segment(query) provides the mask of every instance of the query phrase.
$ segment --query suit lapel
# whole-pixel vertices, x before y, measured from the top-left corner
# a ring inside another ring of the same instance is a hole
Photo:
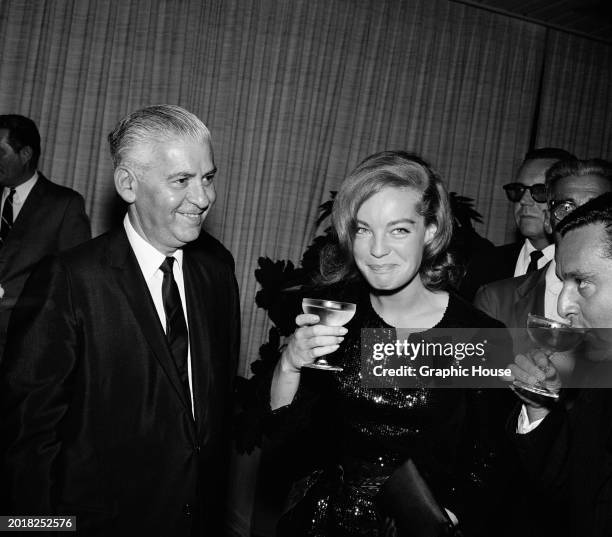
[[[544,315],[545,275],[545,268],[530,274],[515,288],[514,297],[512,328],[520,332],[516,333],[513,337],[515,347],[514,350],[517,354],[524,352],[529,348],[530,342],[527,332],[526,325],[528,314],[532,313],[540,315]]]
[[[527,319],[527,314],[532,313],[539,315],[544,315],[546,275],[548,264],[537,271],[529,275],[524,281],[516,290],[515,315],[517,320]]]
[[[502,261],[504,267],[507,267],[506,277],[513,277],[519,254],[522,248],[523,244],[522,242],[517,242],[509,245],[503,251]]]
[[[17,217],[7,238],[7,243],[19,244],[23,237],[24,232],[30,229],[35,213],[40,206],[45,203],[45,191],[47,187],[48,180],[39,172],[39,176],[34,186],[30,192]]]
[[[110,247],[110,264],[113,269],[117,283],[124,293],[140,328],[145,335],[151,351],[170,381],[183,404],[191,414],[191,404],[187,400],[162,327],[145,280],[123,229],[121,228],[109,237]]]
[[[594,432],[595,436],[592,440],[585,442],[584,437],[576,442],[586,451],[591,459],[591,467],[595,469],[595,484],[593,500],[597,501],[604,488],[612,478],[612,396],[609,389],[603,388],[585,389],[581,395],[589,400],[589,404],[584,406],[585,410],[578,418],[583,427],[590,427]],[[601,446],[601,452],[594,448],[593,443],[597,447]],[[602,377],[608,377],[608,373],[604,373]],[[610,494],[609,485],[607,494]]]
[[[47,203],[46,196],[47,186],[49,182],[39,171],[38,180],[30,192],[15,221],[12,228],[0,250],[0,278],[3,282],[7,277],[14,278],[17,273],[23,270],[24,259],[28,259],[28,253],[24,257],[24,252],[28,252],[29,245],[33,238],[33,235],[37,230],[45,236],[44,226],[45,224],[37,214]],[[5,299],[2,309],[8,305]],[[38,230],[42,225],[43,229]],[[0,187],[0,195],[2,190]]]
[[[209,402],[213,399],[214,384],[213,380],[214,374],[211,358],[212,348],[210,314],[214,310],[211,278],[203,261],[196,258],[197,254],[188,248],[184,248],[183,269],[187,310],[192,371],[192,381],[196,422],[198,433],[198,438],[203,438],[203,433],[210,418],[209,413],[211,409]]]
[[[546,284],[546,272],[549,264],[547,264],[536,272],[538,275],[536,279],[536,283],[534,292],[535,296],[534,301],[534,313],[541,316],[545,316],[545,306]]]

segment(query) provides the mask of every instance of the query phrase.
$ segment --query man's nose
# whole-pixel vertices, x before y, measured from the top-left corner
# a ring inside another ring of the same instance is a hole
[[[195,205],[202,209],[207,207],[215,201],[214,185],[204,185],[202,181],[193,181],[189,189],[188,196],[188,200]]]
[[[530,188],[526,188],[523,192],[523,194],[520,199],[519,202],[523,205],[531,205],[535,204],[535,202],[532,197]]]
[[[579,308],[576,302],[575,297],[576,291],[566,284],[565,283],[558,298],[557,305],[557,312],[562,318],[571,320],[579,311]]]

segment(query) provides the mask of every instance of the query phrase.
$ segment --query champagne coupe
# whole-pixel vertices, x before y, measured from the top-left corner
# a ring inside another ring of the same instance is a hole
[[[356,304],[322,299],[303,298],[302,303],[302,308],[305,314],[313,314],[319,316],[320,323],[329,326],[342,326],[349,322],[355,314],[356,308]],[[323,356],[313,363],[304,365],[303,367],[332,371],[343,371],[342,367],[330,365]]]
[[[564,322],[529,313],[527,320],[527,331],[530,338],[543,353],[548,357],[556,352],[562,352],[570,350],[577,346],[584,338],[586,329],[572,328],[571,324]],[[527,384],[518,380],[514,380],[513,386],[520,390],[524,390],[540,396],[551,398],[557,400],[559,395],[549,390],[541,383],[534,385]]]

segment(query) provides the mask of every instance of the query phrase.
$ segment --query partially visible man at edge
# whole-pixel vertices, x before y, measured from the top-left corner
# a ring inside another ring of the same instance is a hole
[[[2,357],[10,316],[22,290],[23,286],[34,266],[45,256],[70,248],[91,238],[90,224],[85,209],[83,197],[75,191],[50,181],[38,169],[41,150],[41,140],[37,126],[31,119],[17,114],[0,115],[0,202],[0,362]]]
[[[195,115],[175,105],[156,105],[139,110],[122,119],[109,136],[116,191],[129,206],[122,225],[41,265],[30,277],[14,316],[0,378],[1,426],[10,503],[7,514],[76,514],[79,536],[185,536],[222,535],[232,389],[239,344],[239,300],[230,255],[213,239],[199,240],[202,225],[215,200],[215,166],[209,130]],[[215,247],[202,249],[203,242]]]
[[[612,357],[612,193],[608,193],[590,201],[578,208],[559,224],[558,231],[561,237],[556,252],[557,272],[564,284],[558,303],[558,312],[575,327],[589,330],[584,358],[597,356],[596,375],[592,380],[598,384],[598,388],[582,388],[573,393],[561,390],[562,382],[553,364],[540,351],[519,355],[511,366],[512,380],[517,379],[530,384],[541,383],[561,396],[558,404],[545,405],[526,399],[521,411],[509,420],[512,435],[524,464],[524,486],[535,487],[534,494],[546,500],[547,507],[541,514],[556,531],[544,534],[559,537],[606,537],[612,534],[612,395],[612,378],[610,364]]]
[[[475,296],[474,305],[505,324],[511,331],[515,355],[526,351],[532,346],[525,327],[529,313],[546,316],[550,318],[560,318],[557,312],[557,300],[563,284],[555,274],[555,263],[554,259],[536,271],[517,277],[490,283],[482,287]],[[589,200],[612,190],[612,164],[600,159],[581,160],[572,158],[555,163],[546,173],[546,192],[548,203],[546,230],[548,234],[558,237],[554,232],[560,221],[573,210]],[[531,521],[528,527],[524,527],[521,521],[517,527],[511,526],[516,520],[512,521],[507,525],[508,535],[520,533],[527,537],[543,536],[547,532],[554,535],[553,526],[547,517],[543,517],[532,501],[531,492],[522,489],[522,480],[514,484],[515,490],[510,496],[509,501]],[[570,374],[574,367],[574,358],[572,353],[556,354],[553,359],[560,372],[565,375]]]

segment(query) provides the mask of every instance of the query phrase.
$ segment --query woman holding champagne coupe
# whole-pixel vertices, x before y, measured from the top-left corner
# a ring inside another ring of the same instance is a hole
[[[385,151],[366,158],[344,181],[333,205],[332,220],[338,242],[322,255],[320,298],[356,303],[356,314],[346,327],[324,326],[317,315],[301,314],[296,317],[297,328],[286,347],[270,381],[270,405],[273,419],[287,427],[300,427],[318,404],[324,418],[311,417],[329,423],[321,467],[293,487],[289,507],[279,523],[279,535],[336,536],[363,536],[405,535],[398,522],[380,513],[379,497],[386,481],[409,459],[417,473],[408,473],[408,488],[425,483],[425,493],[416,495],[419,501],[431,494],[438,504],[432,518],[442,517],[440,534],[450,535],[459,527],[468,535],[487,534],[485,492],[495,450],[481,436],[496,437],[494,431],[483,429],[482,411],[487,405],[483,400],[486,394],[457,389],[434,389],[426,385],[409,388],[390,386],[383,389],[368,388],[362,381],[361,328],[380,328],[386,333],[413,327],[418,336],[431,328],[504,327],[449,291],[456,270],[448,250],[453,224],[447,193],[438,175],[418,156],[400,151]],[[307,371],[303,368],[322,356],[343,369],[339,372]],[[415,518],[409,535],[422,536],[428,514]],[[406,509],[418,508],[406,498]],[[500,428],[504,418],[496,416]]]

